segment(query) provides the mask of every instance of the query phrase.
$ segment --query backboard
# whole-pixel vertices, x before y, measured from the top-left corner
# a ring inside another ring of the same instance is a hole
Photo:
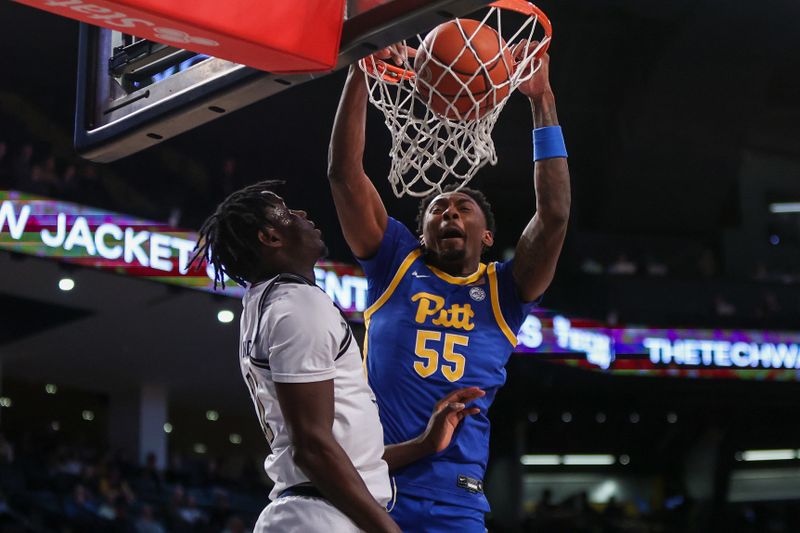
[[[235,63],[140,39],[107,29],[81,24],[80,32],[76,112],[74,139],[76,149],[82,156],[97,162],[110,162],[134,153],[294,86],[323,76],[329,73],[281,74],[266,72]],[[344,68],[358,59],[416,33],[426,31],[444,21],[467,14],[488,4],[490,0],[348,0],[337,64],[333,71]]]

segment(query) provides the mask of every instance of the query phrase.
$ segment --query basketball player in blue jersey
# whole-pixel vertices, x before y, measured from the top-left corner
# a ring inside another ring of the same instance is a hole
[[[487,393],[473,403],[481,412],[466,419],[448,447],[440,453],[392,471],[397,487],[397,500],[391,514],[404,532],[437,532],[484,533],[484,513],[490,510],[483,492],[483,479],[488,459],[490,426],[487,412],[506,377],[505,366],[517,343],[516,334],[524,319],[552,281],[566,231],[570,206],[570,184],[565,147],[558,122],[553,92],[549,83],[549,56],[543,56],[540,70],[518,90],[530,100],[534,126],[534,158],[533,181],[537,209],[518,241],[513,260],[483,264],[480,256],[494,243],[494,214],[482,193],[471,189],[450,190],[424,199],[419,208],[417,235],[388,215],[380,197],[363,168],[367,87],[359,67],[351,67],[340,101],[331,138],[329,158],[329,179],[338,216],[347,242],[365,270],[369,282],[368,307],[364,315],[367,328],[364,350],[369,382],[376,395],[386,444],[399,443],[415,436],[426,426],[431,409],[439,397],[454,386],[478,386]]]

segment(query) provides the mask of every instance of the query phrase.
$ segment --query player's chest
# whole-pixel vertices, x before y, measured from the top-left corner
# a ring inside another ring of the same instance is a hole
[[[399,365],[413,377],[446,382],[464,381],[482,383],[491,375],[502,379],[504,366],[511,348],[497,323],[492,306],[492,297],[488,284],[456,285],[436,282],[427,278],[411,276],[398,289],[373,318],[370,327],[375,342],[379,342],[382,361],[397,370]]]
[[[446,283],[431,275],[425,275],[413,270],[411,274],[399,286],[387,303],[385,311],[395,323],[413,327],[445,328],[465,332],[471,332],[482,326],[490,325],[495,321],[492,306],[492,297],[488,283],[477,283],[470,285],[457,285]]]

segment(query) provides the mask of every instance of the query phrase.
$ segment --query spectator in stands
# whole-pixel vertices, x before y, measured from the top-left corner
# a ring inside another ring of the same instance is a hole
[[[222,533],[248,533],[249,531],[245,526],[244,522],[241,518],[237,516],[232,516],[228,521],[224,530],[222,530]]]
[[[186,495],[182,485],[179,484],[174,486],[172,495],[167,508],[168,525],[170,530],[177,529],[182,523],[182,519],[180,515],[180,511],[185,505]]]
[[[221,530],[226,524],[233,513],[231,509],[227,493],[224,491],[218,489],[214,491],[214,506],[211,511],[209,519],[210,526],[215,530]]]
[[[719,294],[715,297],[714,304],[714,308],[715,312],[718,317],[733,317],[736,313],[736,309],[735,305],[728,301],[725,297]]]
[[[552,491],[549,489],[544,489],[542,492],[541,498],[539,502],[536,507],[535,514],[536,518],[542,518],[549,517],[555,511],[556,507],[552,500]]]
[[[0,433],[0,465],[5,464],[10,464],[14,462],[14,449],[11,443],[4,437],[3,433]]]
[[[756,307],[755,313],[757,318],[765,322],[769,322],[770,319],[780,315],[781,311],[781,306],[774,292],[766,290],[761,293],[760,300]]]
[[[109,529],[114,533],[137,533],[136,525],[130,516],[130,507],[124,497],[118,497],[114,503],[115,517]]]
[[[655,277],[661,277],[666,276],[669,272],[667,265],[662,261],[658,259],[653,256],[648,254],[645,260],[645,269],[648,275]]]
[[[61,199],[76,200],[79,187],[77,166],[73,163],[69,163],[65,168],[56,186],[55,195]]]
[[[40,184],[41,188],[48,193],[55,189],[58,185],[59,181],[59,177],[57,170],[56,160],[54,156],[50,155],[42,161],[33,165],[31,171],[31,177],[34,182]]]
[[[142,490],[153,492],[161,492],[164,484],[164,474],[157,466],[157,459],[155,453],[149,452],[146,457],[146,461],[139,478],[139,484]]]
[[[597,260],[590,257],[586,257],[581,264],[581,271],[588,274],[597,275],[602,274],[604,270],[603,265]]]
[[[184,505],[178,509],[178,516],[185,524],[193,527],[203,525],[208,523],[208,518],[205,512],[198,508],[196,498],[191,494],[186,497]]]
[[[107,493],[102,496],[102,501],[97,510],[98,516],[106,520],[111,521],[115,520],[117,516],[116,505],[116,501],[114,495]]]
[[[107,475],[101,477],[99,484],[99,488],[100,494],[110,502],[114,502],[121,497],[129,504],[135,503],[135,495],[126,480],[122,478],[118,466],[111,466],[108,470]]]
[[[603,511],[603,514],[606,519],[613,521],[619,519],[623,517],[623,509],[619,505],[614,496],[611,496],[608,501]]]
[[[633,275],[637,273],[638,267],[624,252],[619,254],[616,260],[608,267],[608,273],[614,275]]]
[[[64,514],[72,525],[78,530],[90,530],[91,525],[94,524],[98,515],[98,508],[94,503],[89,492],[83,484],[76,484],[73,490],[71,498],[64,503],[63,508]]]
[[[153,508],[149,505],[142,505],[140,517],[136,524],[136,533],[165,533],[165,530],[162,524],[155,519]]]
[[[702,277],[707,278],[715,277],[718,273],[717,262],[713,252],[708,248],[704,248],[702,252],[699,256],[697,265],[698,271]]]

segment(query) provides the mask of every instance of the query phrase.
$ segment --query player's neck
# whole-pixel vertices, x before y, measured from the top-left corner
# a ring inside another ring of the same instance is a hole
[[[262,281],[273,278],[278,275],[283,274],[293,274],[304,278],[312,283],[315,281],[315,277],[313,265],[309,266],[305,265],[298,265],[291,262],[274,262],[269,268],[264,270],[259,277],[261,282]]]
[[[457,277],[468,277],[477,271],[480,265],[480,258],[463,258],[451,261],[447,261],[440,256],[429,253],[424,257],[427,264],[452,276]]]

